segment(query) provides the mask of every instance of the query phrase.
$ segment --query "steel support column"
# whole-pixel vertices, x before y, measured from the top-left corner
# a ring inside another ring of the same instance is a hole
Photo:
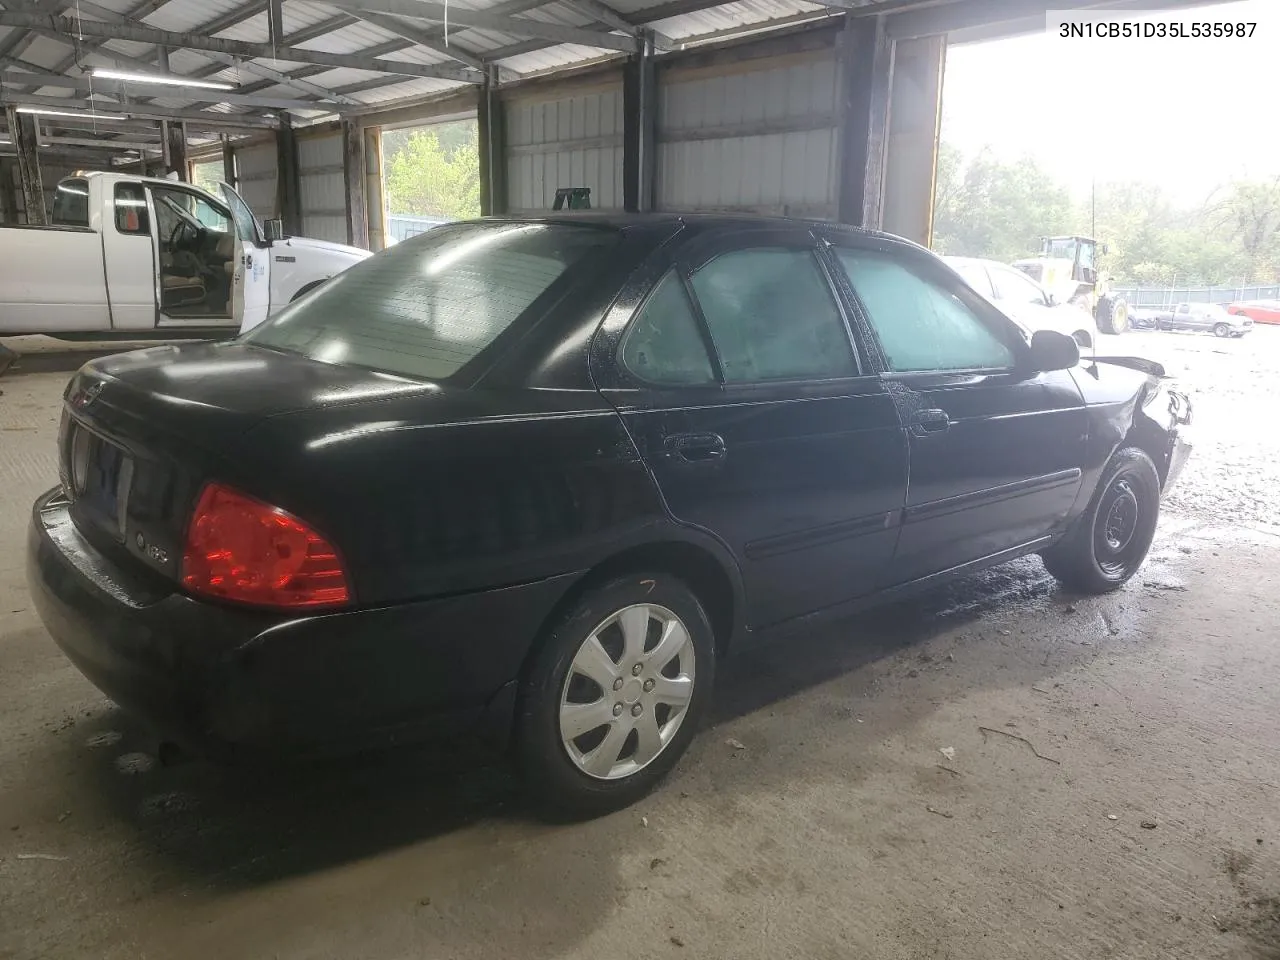
[[[299,152],[295,133],[291,125],[291,117],[286,113],[280,113],[280,126],[276,134],[277,151],[277,208],[286,234],[296,236],[302,234],[302,223]]]
[[[190,180],[190,169],[187,152],[187,133],[185,123],[164,121],[163,125],[165,148],[166,173],[176,173],[179,180],[185,182]]]
[[[883,194],[882,229],[927,246],[931,242],[946,44],[945,36],[935,36],[895,42],[895,46]]]
[[[224,134],[221,139],[222,145],[223,177],[224,182],[233,187],[238,187],[238,178],[236,172],[236,165],[235,152],[230,139]]]
[[[16,162],[11,158],[0,158],[0,222],[9,225],[14,225],[19,223],[16,193],[17,189],[16,176]]]
[[[478,106],[480,194],[481,214],[485,216],[499,215],[507,212],[507,169],[505,123],[505,109],[497,88],[497,68],[492,66],[480,89]]]
[[[838,175],[838,218],[840,222],[872,228],[881,226],[885,156],[894,55],[893,44],[886,34],[884,17],[849,17],[840,40],[840,97],[839,101],[840,149]]]
[[[17,156],[17,169],[26,221],[29,225],[46,225],[48,220],[38,156],[38,131],[35,117],[29,114],[17,113],[15,106],[6,106],[6,118],[12,144]]]
[[[643,31],[640,52],[629,57],[623,71],[623,197],[625,210],[630,213],[653,210],[656,183],[657,86],[654,59],[654,40],[651,31]]]
[[[355,122],[348,120],[343,122],[343,154],[346,216],[348,243],[368,250],[370,245],[368,212],[365,194],[366,183],[365,164],[365,148],[362,128]]]
[[[363,130],[366,218],[369,240],[369,249],[375,252],[385,249],[387,233],[384,194],[382,136],[380,127],[368,127]]]

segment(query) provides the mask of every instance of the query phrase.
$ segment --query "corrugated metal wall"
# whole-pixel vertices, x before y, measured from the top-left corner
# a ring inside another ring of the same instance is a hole
[[[584,92],[555,98],[515,98],[506,103],[506,145],[508,169],[508,209],[514,213],[551,209],[557,187],[590,187],[592,208],[619,211],[623,206],[623,113],[621,75],[616,82]]]
[[[238,179],[237,190],[259,219],[268,219],[278,216],[277,193],[277,150],[275,142],[242,147],[236,150]]]
[[[659,71],[656,208],[670,211],[736,211],[822,218],[835,217],[838,143],[836,100],[838,70],[833,50],[786,57],[782,63],[776,58],[683,70],[677,67]]]
[[[342,136],[340,131],[312,137],[298,137],[298,147],[302,224],[302,236],[342,243],[348,242]]]

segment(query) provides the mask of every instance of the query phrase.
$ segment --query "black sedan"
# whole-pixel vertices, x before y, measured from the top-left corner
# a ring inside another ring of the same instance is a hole
[[[70,659],[114,701],[152,720],[163,735],[219,758],[328,752],[478,731],[500,734],[536,792],[563,810],[594,812],[634,800],[678,761],[709,701],[718,660],[813,623],[1032,552],[1073,591],[1116,590],[1142,564],[1156,527],[1160,498],[1185,461],[1189,404],[1150,362],[1124,358],[1081,360],[1072,339],[1046,330],[1029,337],[926,250],[895,238],[823,224],[714,217],[581,217],[547,220],[497,220],[446,225],[363,262],[234,342],[148,349],[89,362],[69,383],[59,439],[63,482],[35,503],[29,539],[28,576],[43,622]]]

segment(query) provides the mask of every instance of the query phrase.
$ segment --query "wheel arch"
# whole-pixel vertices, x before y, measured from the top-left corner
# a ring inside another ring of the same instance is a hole
[[[724,657],[743,628],[743,587],[737,566],[725,547],[712,538],[681,529],[666,537],[627,546],[606,557],[587,570],[570,586],[553,606],[541,624],[537,638],[526,655],[521,675],[526,675],[528,668],[554,625],[562,619],[586,593],[595,587],[631,572],[658,570],[669,572],[686,583],[703,605],[713,630],[717,655]]]
[[[1155,465],[1162,489],[1167,479],[1171,463],[1172,445],[1170,427],[1161,425],[1149,415],[1144,409],[1138,411],[1133,421],[1121,442],[1117,445],[1116,450],[1128,447],[1136,447],[1148,455]]]
[[[293,303],[325,283],[331,278],[326,277],[318,280],[312,281],[304,285],[294,293],[289,302]]]

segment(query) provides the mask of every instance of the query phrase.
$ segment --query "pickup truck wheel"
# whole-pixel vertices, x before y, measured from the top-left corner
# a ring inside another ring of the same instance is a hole
[[[1089,506],[1060,541],[1041,554],[1048,572],[1069,590],[1089,594],[1100,594],[1117,590],[1132,577],[1142,565],[1153,540],[1159,513],[1160,486],[1159,475],[1149,456],[1138,448],[1129,447],[1119,450],[1109,462]]]
[[[1219,322],[1213,328],[1213,335],[1220,338],[1224,338],[1230,335],[1231,331],[1229,326],[1225,323]]]
[[[698,720],[710,697],[715,665],[713,632],[708,617],[694,593],[678,579],[661,571],[629,573],[590,590],[551,629],[534,656],[521,687],[514,741],[519,769],[545,814],[555,819],[596,816],[629,804],[643,796],[675,765],[696,731]]]

